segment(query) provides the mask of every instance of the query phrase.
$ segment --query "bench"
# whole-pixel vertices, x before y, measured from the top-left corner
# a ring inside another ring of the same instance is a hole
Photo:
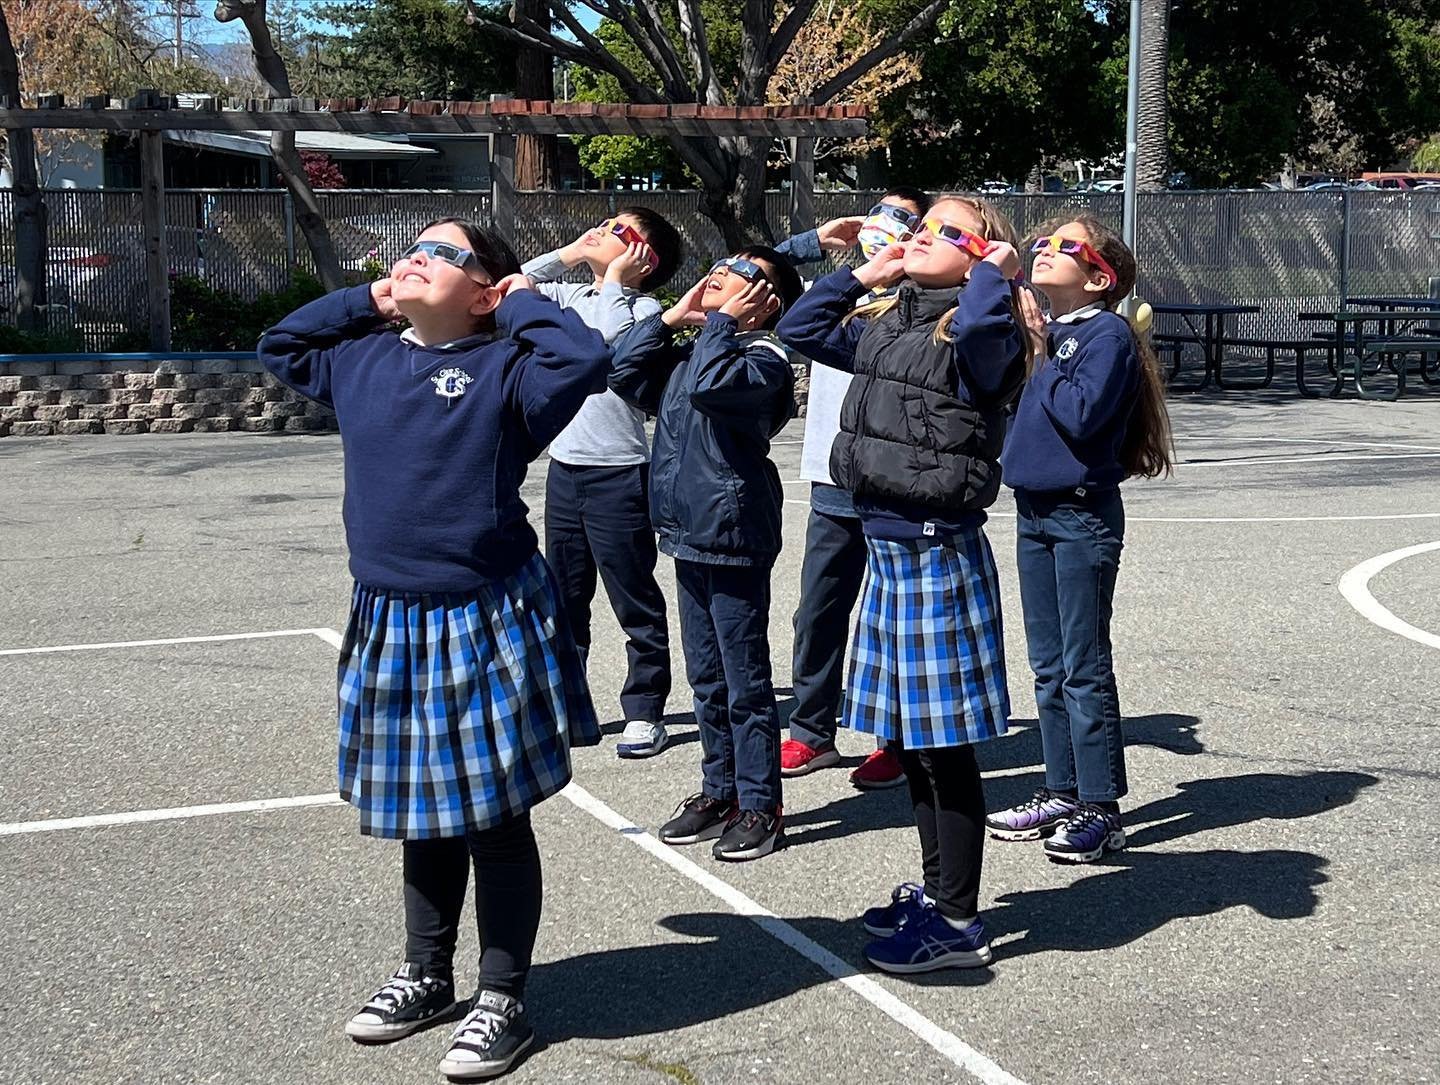
[[[1295,381],[1300,394],[1307,398],[1334,397],[1339,396],[1343,380],[1336,358],[1336,344],[1334,333],[1318,333],[1314,339],[1225,338],[1223,347],[1263,351],[1266,367],[1264,379],[1246,384],[1231,384],[1227,387],[1253,390],[1268,388],[1274,380],[1278,353],[1292,353],[1296,361]],[[1201,345],[1200,337],[1184,334],[1156,334],[1152,338],[1157,354],[1168,353],[1170,357],[1170,371],[1167,380],[1172,382],[1179,372],[1184,348],[1190,345]],[[1307,383],[1305,370],[1307,355],[1317,351],[1325,351],[1328,372],[1336,379],[1328,391],[1316,391]]]

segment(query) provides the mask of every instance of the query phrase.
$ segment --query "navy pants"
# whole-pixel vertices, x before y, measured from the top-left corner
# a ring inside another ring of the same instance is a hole
[[[702,747],[703,791],[708,797],[737,800],[740,809],[773,812],[781,805],[780,722],[772,682],[768,628],[771,568],[712,565],[677,559],[676,568],[682,641]]]
[[[587,659],[591,641],[591,607],[599,575],[627,641],[628,672],[619,699],[626,720],[660,721],[671,686],[668,626],[665,601],[654,574],[658,554],[648,509],[648,464],[614,467],[571,466],[551,460],[547,482],[545,521],[546,558],[556,576],[573,639]]]
[[[1119,489],[1081,496],[1017,492],[1017,558],[1024,619],[1049,789],[1075,792],[1083,803],[1119,800],[1127,791],[1123,730],[1113,666],[1110,633],[1114,591],[1124,537],[1125,517]]]
[[[844,656],[849,637],[851,615],[861,588],[867,561],[866,545],[859,516],[833,515],[812,506],[808,521],[801,575],[800,600],[794,616],[794,648],[792,672],[795,706],[789,720],[790,736],[815,750],[835,743],[844,679]]]
[[[461,836],[403,841],[403,868],[406,927],[406,960],[420,964],[427,975],[450,979],[471,866],[475,872],[475,909],[481,948],[478,987],[522,998],[539,925],[542,899],[541,862],[528,811],[485,830],[473,831]]]

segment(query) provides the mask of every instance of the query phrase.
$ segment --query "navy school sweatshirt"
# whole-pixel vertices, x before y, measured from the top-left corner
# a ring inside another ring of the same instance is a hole
[[[368,284],[335,291],[296,310],[265,334],[258,347],[259,359],[283,384],[336,410],[344,452],[344,519],[353,577],[370,588],[405,593],[474,591],[488,580],[508,576],[533,556],[538,543],[519,492],[527,467],[572,418],[588,395],[604,390],[610,354],[601,336],[573,313],[528,290],[508,294],[495,313],[496,331],[439,346],[418,346],[386,327],[373,308]]]
[[[1140,365],[1131,328],[1125,318],[1100,307],[1088,307],[1049,323],[1049,348],[1023,392],[1002,453],[1003,482],[1014,489],[1035,492],[1068,492],[1080,488],[1099,490],[1118,486],[1125,474],[1118,459],[1139,387]]]

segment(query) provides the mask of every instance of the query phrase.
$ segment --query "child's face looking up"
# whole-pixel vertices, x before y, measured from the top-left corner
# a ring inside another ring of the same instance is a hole
[[[706,278],[705,288],[700,297],[700,308],[706,312],[715,312],[720,310],[727,302],[747,289],[752,283],[753,279],[748,279],[735,269],[717,265]],[[762,261],[750,261],[762,270],[764,279],[768,281],[772,271]]]
[[[391,269],[392,288],[391,295],[401,313],[414,322],[418,315],[422,321],[427,314],[451,314],[467,311],[476,318],[491,314],[501,299],[489,277],[472,254],[462,269],[424,251],[417,251],[398,260]],[[447,223],[431,227],[420,234],[416,242],[438,242],[468,253],[471,246],[463,231],[453,224]]]
[[[586,232],[581,241],[581,248],[586,260],[591,266],[602,270],[625,253],[630,244],[636,243],[647,244],[646,239],[637,222],[630,215],[622,214]],[[616,232],[617,227],[623,228],[620,233]]]
[[[1098,294],[1114,286],[1111,276],[1089,261],[1085,253],[1066,254],[1056,251],[1053,245],[1047,244],[1036,252],[1030,280],[1038,286],[1070,292],[1091,291]],[[1081,223],[1072,221],[1059,226],[1050,236],[1094,245]]]
[[[940,288],[958,286],[967,279],[971,270],[981,259],[967,250],[937,236],[918,224],[914,236],[905,243],[904,270],[906,277],[925,288]],[[983,238],[983,227],[976,213],[966,205],[950,201],[940,201],[934,205],[925,217],[956,227]]]

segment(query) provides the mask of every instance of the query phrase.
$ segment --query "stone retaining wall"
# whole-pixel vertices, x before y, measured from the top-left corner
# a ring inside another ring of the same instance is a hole
[[[289,391],[268,375],[254,358],[150,361],[0,362],[0,437],[96,434],[125,434],[246,431],[322,432],[334,429],[334,413]]]
[[[248,431],[253,432],[327,432],[336,429],[333,412],[282,387],[253,359],[206,359],[192,360],[33,363],[29,362],[0,362],[0,437]],[[796,397],[803,416],[809,378],[804,366],[796,366]]]

